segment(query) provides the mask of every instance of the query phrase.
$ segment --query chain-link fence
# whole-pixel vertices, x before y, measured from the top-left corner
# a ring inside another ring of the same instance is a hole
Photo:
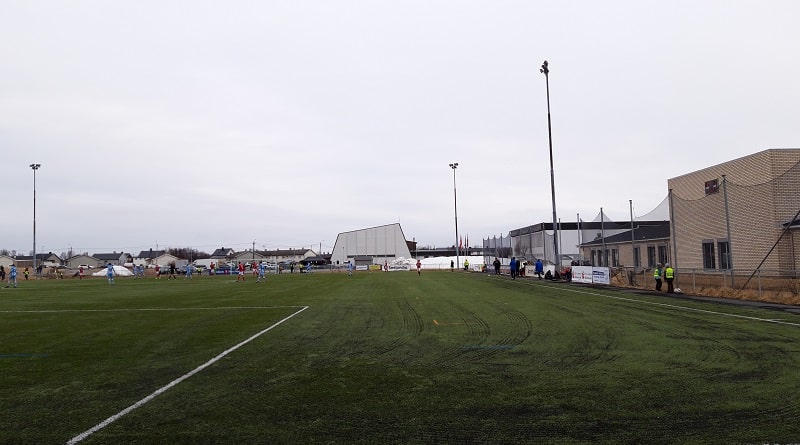
[[[758,300],[789,304],[800,304],[800,281],[798,281],[798,270],[745,270],[741,269],[712,271],[704,269],[688,268],[676,268],[675,272],[674,287],[685,293],[696,295]],[[652,269],[637,269],[630,267],[611,268],[611,284],[620,286],[651,290],[655,290],[656,281]],[[666,283],[662,287],[662,292],[666,291]]]

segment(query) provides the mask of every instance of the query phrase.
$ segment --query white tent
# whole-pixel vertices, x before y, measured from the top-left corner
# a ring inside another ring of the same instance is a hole
[[[440,257],[433,257],[425,258],[420,260],[423,269],[449,269],[452,260],[455,269],[462,269],[464,266],[464,261],[468,259],[470,270],[479,270],[485,264],[484,257],[480,256],[458,256],[459,265],[456,261],[456,256],[442,256]]]

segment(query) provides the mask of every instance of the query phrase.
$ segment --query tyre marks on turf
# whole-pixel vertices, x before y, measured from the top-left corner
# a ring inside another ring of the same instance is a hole
[[[372,336],[366,331],[377,329],[384,331],[389,330],[394,330],[396,336],[390,336],[384,341],[369,344],[369,355],[376,356],[396,355],[400,357],[407,357],[407,353],[397,351],[404,348],[414,349],[406,346],[415,338],[419,336],[424,328],[424,323],[422,318],[415,308],[407,301],[402,301],[397,303],[397,319],[393,320],[384,319],[385,313],[372,312],[369,319],[367,321],[365,331],[362,335],[367,336]],[[380,335],[374,337],[386,337],[385,332]]]
[[[524,313],[513,310],[504,311],[507,322],[500,326],[493,328],[488,322],[477,314],[459,305],[454,305],[454,309],[458,312],[461,320],[460,326],[454,326],[463,330],[463,344],[452,343],[442,351],[440,355],[434,359],[430,365],[436,367],[457,367],[469,363],[494,363],[501,356],[521,345],[530,337],[532,330],[532,323]]]
[[[403,301],[398,304],[403,322],[403,327],[406,332],[413,336],[417,336],[420,335],[424,328],[424,321],[416,309],[407,301]]]

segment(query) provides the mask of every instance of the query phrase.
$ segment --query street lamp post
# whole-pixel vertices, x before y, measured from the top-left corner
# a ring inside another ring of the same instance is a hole
[[[456,268],[458,268],[460,263],[459,254],[459,237],[458,233],[457,210],[457,203],[456,180],[456,170],[458,166],[458,163],[450,163],[449,165],[453,171],[454,193],[454,204],[455,226],[455,236],[456,264]]]
[[[546,79],[547,103],[548,129],[550,167],[551,187],[553,218],[553,236],[554,252],[556,271],[561,262],[559,252],[557,231],[558,231],[556,211],[556,204],[554,179],[553,156],[552,141],[551,120],[549,91],[549,71],[548,62],[545,60],[541,67],[540,72],[544,74]]]
[[[33,268],[34,274],[37,274],[36,243],[36,172],[42,165],[37,163],[33,163],[29,165],[33,172]]]

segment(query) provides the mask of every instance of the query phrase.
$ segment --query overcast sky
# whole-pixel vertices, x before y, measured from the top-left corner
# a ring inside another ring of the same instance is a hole
[[[452,162],[457,162],[458,224],[471,243],[531,224],[552,221],[545,76],[538,71],[544,60],[549,60],[554,172],[559,220],[594,219],[601,207],[612,220],[629,220],[629,199],[637,217],[652,211],[667,195],[667,179],[770,148],[800,147],[800,1],[579,1],[557,2],[488,0],[105,1],[0,1],[0,197],[0,247],[28,254],[32,248],[33,174],[30,163],[42,164],[36,175],[36,251],[138,252],[149,248],[192,247],[209,252],[220,246],[247,249],[306,247],[331,251],[338,233],[399,222],[407,239],[442,247],[455,242]]]

